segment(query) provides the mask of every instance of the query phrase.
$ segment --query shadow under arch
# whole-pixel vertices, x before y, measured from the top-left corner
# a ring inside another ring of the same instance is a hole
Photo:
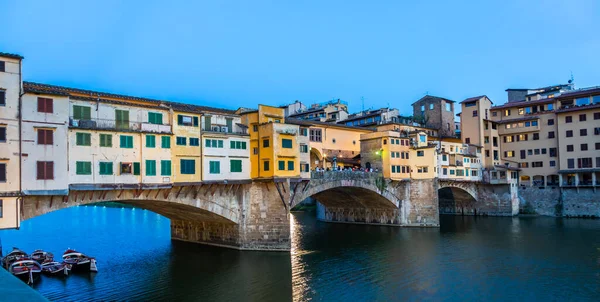
[[[49,213],[60,210],[82,205],[92,205],[107,202],[111,202],[134,206],[138,208],[145,209],[161,215],[170,219],[194,222],[203,222],[220,223],[234,225],[238,223],[237,219],[237,215],[233,215],[229,218],[218,214],[202,207],[196,206],[199,205],[191,202],[163,200],[159,199],[126,199],[84,200],[77,202],[68,202],[54,201],[48,196],[33,196],[25,199],[23,207],[22,220],[31,219]],[[225,209],[227,213],[235,209]]]
[[[467,191],[463,189],[456,187],[443,187],[438,190],[439,210],[439,214],[462,215],[477,215],[476,204],[477,200]]]

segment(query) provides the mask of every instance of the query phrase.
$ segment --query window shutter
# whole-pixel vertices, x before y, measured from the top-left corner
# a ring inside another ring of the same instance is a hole
[[[54,163],[50,161],[51,162],[46,162],[46,168],[45,175],[46,179],[54,179],[54,173],[53,175],[54,169]]]
[[[6,165],[7,164],[4,163],[0,164],[0,181],[6,181]]]
[[[228,127],[228,132],[231,133],[233,129],[233,122],[232,124],[233,119],[231,118],[227,118],[226,121],[227,129]]]
[[[53,131],[51,130],[48,130],[44,131],[46,134],[45,142],[46,144],[53,145]]]
[[[37,164],[37,177],[36,177],[39,181],[39,179],[43,179],[44,173],[44,166],[43,162],[38,161]]]
[[[45,112],[45,99],[43,98],[38,97],[37,100],[37,111],[40,112]]]
[[[177,118],[178,125],[182,125],[183,123],[183,117],[182,115],[178,115]]]
[[[37,138],[38,144],[45,144],[45,139],[46,139],[45,135],[45,131],[41,129],[38,129],[37,134]]]
[[[193,119],[193,125],[194,127],[198,127],[199,123],[199,118],[196,116],[194,116]]]
[[[204,130],[207,131],[211,131],[211,127],[212,123],[211,120],[211,116],[206,116],[204,117],[205,125]]]
[[[133,165],[133,174],[136,175],[140,175],[140,163],[138,162],[134,162]]]
[[[49,113],[53,113],[53,99],[47,99],[46,102],[46,112]]]

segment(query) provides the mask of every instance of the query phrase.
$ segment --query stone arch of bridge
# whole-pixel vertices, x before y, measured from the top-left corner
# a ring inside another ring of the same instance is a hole
[[[440,187],[438,189],[439,208],[440,214],[477,214],[477,200],[478,195],[477,190],[474,184],[468,185],[457,185],[440,183]]]
[[[376,184],[359,180],[335,180],[327,182],[312,181],[306,184],[306,188],[299,185],[299,191],[292,201],[290,208],[292,208],[307,198],[312,197],[327,207],[343,207],[366,208],[395,209],[400,209],[402,205],[402,200],[393,192],[387,186],[382,191]]]
[[[198,222],[212,222],[228,224],[238,224],[240,217],[239,203],[235,201],[229,201],[225,198],[211,198],[203,196],[193,196],[185,195],[177,196],[169,191],[149,190],[140,193],[135,190],[113,190],[109,191],[71,191],[68,196],[24,196],[22,219],[24,220],[46,214],[55,211],[75,206],[93,204],[101,202],[116,202],[131,205],[157,213],[171,219]]]

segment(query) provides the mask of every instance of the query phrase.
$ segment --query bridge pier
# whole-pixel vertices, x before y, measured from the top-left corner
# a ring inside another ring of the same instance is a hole
[[[171,220],[171,239],[244,250],[287,251],[291,250],[291,238],[290,233],[289,210],[286,206],[288,200],[278,192],[289,192],[289,182],[269,182],[255,182],[243,186],[238,197],[240,213],[240,220],[238,224],[223,222],[202,222],[175,220]]]

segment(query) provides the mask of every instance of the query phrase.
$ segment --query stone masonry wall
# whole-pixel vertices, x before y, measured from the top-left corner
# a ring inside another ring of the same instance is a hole
[[[404,225],[409,226],[426,226],[439,227],[438,190],[437,180],[433,179],[425,179],[423,180],[411,180],[409,184],[409,199],[404,201],[401,208],[404,213],[403,216],[406,220]]]
[[[317,201],[317,217],[319,220],[331,222],[338,222],[355,223],[374,224],[401,225],[401,209],[375,208],[358,208],[336,207],[328,207]]]
[[[534,214],[549,216],[580,217],[600,217],[600,190],[591,188],[547,188],[543,189],[535,188],[521,188],[519,191],[521,213]]]

